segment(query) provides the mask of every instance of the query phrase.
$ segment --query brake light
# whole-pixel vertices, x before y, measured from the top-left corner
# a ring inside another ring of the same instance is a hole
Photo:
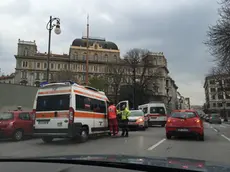
[[[32,114],[32,120],[35,120],[36,114],[36,109],[33,109]]]
[[[198,119],[195,121],[198,123],[201,121]]]
[[[74,121],[74,109],[71,107],[70,106],[69,113],[69,123],[71,123],[71,125]]]
[[[167,122],[170,123],[171,121],[171,119],[168,119]]]

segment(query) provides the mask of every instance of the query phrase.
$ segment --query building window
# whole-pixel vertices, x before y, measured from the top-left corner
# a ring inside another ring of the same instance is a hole
[[[43,73],[43,80],[47,79],[46,78],[46,73]]]
[[[40,73],[37,72],[36,75],[36,80],[40,80]]]
[[[86,65],[83,64],[83,71],[86,71]]]
[[[114,59],[117,63],[118,61],[117,55],[114,55]]]
[[[59,65],[58,63],[58,69],[62,68],[61,67],[60,63]]]
[[[28,62],[27,61],[23,61],[22,63],[22,67],[27,67],[28,66]]]
[[[26,71],[22,71],[21,74],[21,78],[26,79],[27,77],[27,72]]]
[[[78,53],[76,51],[73,55],[73,59],[76,60],[78,59]]]
[[[35,67],[40,68],[40,63],[37,63],[37,66]]]
[[[67,64],[64,64],[64,69],[67,69]]]
[[[98,55],[96,53],[94,56],[94,61],[98,61]]]
[[[105,61],[108,62],[108,56],[109,55],[105,54]]]
[[[86,61],[86,57],[87,53],[83,53],[82,60],[85,61]]]
[[[225,104],[228,106],[226,107],[230,107],[230,103]]]
[[[210,91],[212,92],[216,92],[216,89],[215,88],[211,88]]]
[[[222,103],[218,103],[218,107],[222,107]]]
[[[26,47],[24,51],[24,56],[28,56],[28,49]]]
[[[213,107],[216,107],[216,103],[213,103]]]
[[[47,67],[47,63],[44,63],[44,69],[48,68]]]
[[[98,70],[97,66],[94,66],[93,69],[93,71],[97,72],[97,68]]]
[[[218,94],[218,99],[223,99],[223,95],[222,94]]]
[[[54,64],[52,62],[51,64],[51,69],[55,68],[54,67]]]
[[[52,73],[50,73],[50,79],[53,80],[54,78],[54,74]]]
[[[213,85],[215,84],[215,80],[210,80],[209,83]]]
[[[215,100],[216,99],[216,95],[212,95],[212,99]]]
[[[226,99],[230,99],[230,97],[228,93],[225,93],[225,95]]]

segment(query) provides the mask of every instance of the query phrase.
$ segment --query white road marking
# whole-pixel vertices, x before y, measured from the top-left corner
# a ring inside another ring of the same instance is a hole
[[[216,130],[215,128],[214,131],[218,132],[217,128]]]
[[[230,143],[230,138],[229,138],[222,134],[221,136],[228,140]]]
[[[152,150],[158,146],[166,140],[167,139],[163,139],[161,140],[155,144],[148,148],[148,150]]]
[[[220,127],[225,128],[227,127],[223,125],[219,125],[221,126]]]

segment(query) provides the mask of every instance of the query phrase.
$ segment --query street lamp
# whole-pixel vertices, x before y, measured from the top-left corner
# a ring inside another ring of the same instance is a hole
[[[61,32],[60,25],[60,19],[58,18],[53,18],[51,15],[48,24],[47,22],[46,28],[49,32],[48,46],[48,50],[47,63],[47,82],[49,82],[49,68],[50,56],[50,52],[51,36],[51,32],[54,27],[55,27],[54,31],[58,36]],[[56,21],[56,24],[53,24],[54,21]]]

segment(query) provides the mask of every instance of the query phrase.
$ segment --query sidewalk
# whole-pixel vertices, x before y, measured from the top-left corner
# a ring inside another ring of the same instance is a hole
[[[222,122],[228,124],[230,124],[230,120],[227,121],[229,122],[225,122],[224,119],[221,119]]]

